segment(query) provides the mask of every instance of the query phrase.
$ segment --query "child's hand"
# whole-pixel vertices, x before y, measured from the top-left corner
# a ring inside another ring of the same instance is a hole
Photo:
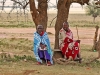
[[[80,43],[80,40],[75,40],[79,43]]]
[[[47,46],[43,44],[40,44],[40,47],[43,49]]]

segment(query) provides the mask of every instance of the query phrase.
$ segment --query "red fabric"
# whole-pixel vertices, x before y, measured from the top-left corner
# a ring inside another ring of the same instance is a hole
[[[73,39],[71,39],[67,37],[64,39],[64,43],[69,43],[73,42]]]
[[[68,56],[72,56],[72,57],[74,60],[76,56],[79,52],[78,42],[75,42],[74,47],[73,45],[72,51],[69,47],[68,49],[68,44],[70,43],[65,43],[63,48],[61,49],[63,54],[68,58],[70,57]],[[67,50],[69,51],[66,51]]]
[[[40,36],[42,36],[44,33],[45,32],[41,32]]]
[[[63,44],[64,45],[61,49],[64,56],[65,55],[68,59],[70,55],[71,56],[72,56],[73,59],[75,59],[75,58],[79,52],[79,46],[78,42],[74,42],[74,47],[73,45],[72,49],[68,48],[68,45],[73,42],[73,39],[71,39],[67,37],[66,37]]]

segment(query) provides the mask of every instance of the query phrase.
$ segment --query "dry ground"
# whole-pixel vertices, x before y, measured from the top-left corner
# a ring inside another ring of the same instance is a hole
[[[0,38],[10,38],[14,37],[19,38],[28,38],[29,40],[33,40],[33,33],[35,32],[35,28],[0,28]],[[79,27],[78,30],[79,39],[81,40],[81,44],[92,45],[93,44],[93,40],[95,32],[95,28],[89,28],[91,27],[85,28],[83,28]],[[50,41],[52,43],[54,43],[55,33],[55,32],[54,28],[47,28],[47,32],[51,32],[53,35],[49,35]],[[74,37],[75,41],[76,40],[78,39],[77,32],[76,28],[74,27],[69,28],[72,30]],[[100,34],[100,31],[99,32]]]
[[[94,68],[87,66],[80,66],[80,67],[76,65],[77,66],[72,65],[68,65],[64,66],[65,65],[54,65],[49,67],[45,65],[43,65],[39,66],[32,62],[25,62],[21,61],[23,62],[19,62],[13,63],[12,62],[5,64],[1,65],[1,62],[0,65],[0,75],[100,75],[100,73],[99,68]],[[10,38],[14,37],[19,38],[28,38],[29,40],[33,40],[33,33],[35,32],[35,28],[0,28],[0,38]],[[92,45],[93,41],[94,34],[95,32],[95,28],[78,28],[79,34],[79,38],[81,41],[81,45]],[[54,39],[55,35],[54,37],[55,32],[54,28],[49,28],[48,27],[47,32],[51,32],[52,34],[53,35],[49,35],[50,41],[53,45],[54,43]],[[82,53],[82,57],[88,56],[87,57],[87,58],[93,56],[94,54],[95,58],[97,56],[97,52],[93,53],[94,52],[89,52],[89,55],[87,51],[84,51],[84,53]],[[77,32],[75,27],[71,27],[71,29],[74,35],[74,39],[77,39]],[[100,34],[100,31],[99,32]]]

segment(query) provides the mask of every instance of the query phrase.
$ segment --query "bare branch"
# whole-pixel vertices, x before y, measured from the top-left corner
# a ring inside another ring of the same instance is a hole
[[[100,1],[98,1],[94,4],[99,5],[100,5]]]
[[[21,2],[17,2],[16,0],[10,0],[12,1],[19,4],[19,5],[23,6]]]
[[[2,9],[3,11],[4,7],[6,0],[3,0],[2,3]]]
[[[27,3],[23,4],[22,3],[22,2],[18,1],[14,0],[10,0],[12,1],[16,3],[17,3],[22,6],[23,9],[27,8],[25,7],[30,3],[26,1],[27,0],[22,1]]]
[[[29,3],[28,1],[26,4],[26,5],[23,6],[23,8],[24,10]]]
[[[55,18],[57,18],[57,16],[53,18],[50,24],[50,27]]]

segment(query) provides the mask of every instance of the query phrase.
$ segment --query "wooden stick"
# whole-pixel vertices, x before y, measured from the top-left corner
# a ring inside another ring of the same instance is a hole
[[[76,24],[77,36],[79,41],[78,29]]]
[[[98,25],[95,27],[96,29],[93,41],[93,45],[92,49],[93,51],[96,50],[97,44],[97,40],[99,27]]]

